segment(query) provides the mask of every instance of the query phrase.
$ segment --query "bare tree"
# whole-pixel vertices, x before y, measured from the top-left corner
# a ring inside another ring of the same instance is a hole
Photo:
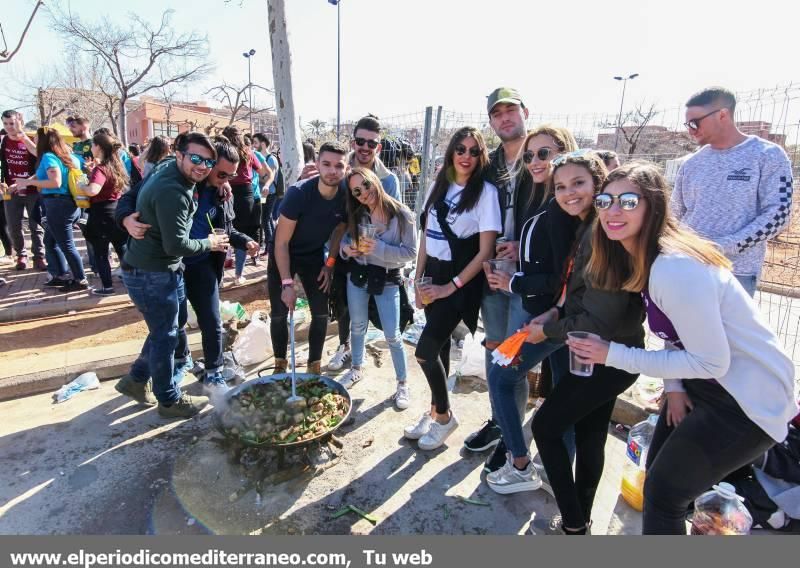
[[[308,124],[315,139],[316,138],[320,138],[327,128],[327,123],[319,119],[316,119],[309,122]]]
[[[243,120],[248,120],[251,114],[257,114],[264,111],[275,110],[271,107],[266,107],[259,109],[252,109],[249,103],[248,94],[250,88],[250,84],[246,84],[240,87],[235,86],[224,83],[211,88],[204,94],[209,94],[215,100],[224,105],[228,115],[229,120],[228,125],[233,124],[237,119],[242,111],[247,110],[247,113],[240,118]],[[257,84],[253,83],[252,88],[261,90],[271,94],[272,90]]]
[[[167,131],[167,136],[172,137],[172,128],[175,124],[176,134],[179,129],[179,125],[172,120],[176,100],[177,90],[172,85],[159,88],[158,91],[164,104],[164,112]]]
[[[20,37],[20,39],[16,47],[13,51],[9,52],[7,43],[6,42],[5,34],[2,28],[2,24],[0,24],[0,36],[2,36],[3,48],[0,52],[0,63],[7,63],[12,60],[12,59],[20,49],[35,16],[40,7],[45,3],[41,0],[37,0],[33,10]]]
[[[118,98],[118,135],[127,145],[127,133],[126,106],[130,99],[150,91],[176,84],[199,79],[211,69],[207,61],[208,47],[207,37],[199,35],[196,31],[178,34],[171,25],[172,10],[164,11],[159,22],[155,26],[133,13],[128,16],[130,21],[122,25],[113,22],[107,18],[90,24],[85,24],[77,14],[56,7],[53,11],[52,28],[63,35],[75,50],[91,54],[108,72],[113,92]],[[106,90],[106,95],[113,94]]]
[[[628,146],[627,156],[632,156],[635,154],[639,140],[646,127],[658,113],[654,104],[650,104],[649,108],[645,108],[644,103],[639,103],[634,110],[630,111],[622,120],[619,128]],[[630,126],[623,126],[629,122],[633,124]]]

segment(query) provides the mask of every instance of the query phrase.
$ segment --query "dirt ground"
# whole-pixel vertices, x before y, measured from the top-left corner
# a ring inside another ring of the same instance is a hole
[[[61,353],[66,349],[75,350],[103,345],[107,345],[134,339],[145,339],[147,332],[146,326],[139,312],[133,306],[128,307],[100,308],[71,315],[47,317],[25,322],[15,322],[0,324],[0,336],[14,336],[14,342],[5,342],[4,348],[0,353],[0,363],[20,357],[45,356],[55,353]],[[266,291],[263,283],[240,287],[231,287],[222,291],[222,299],[242,303],[248,313],[267,309]]]

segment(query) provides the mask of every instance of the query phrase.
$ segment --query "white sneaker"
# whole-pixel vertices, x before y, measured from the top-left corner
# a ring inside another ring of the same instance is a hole
[[[339,383],[347,389],[352,388],[355,384],[363,379],[363,373],[362,369],[352,368],[339,380]]]
[[[337,371],[342,369],[345,364],[351,360],[351,352],[348,346],[344,345],[340,345],[335,353],[332,357],[327,366],[328,371]]]
[[[237,285],[243,285],[246,283],[246,279],[244,276],[240,276],[234,279],[234,284]]]
[[[428,433],[419,439],[418,446],[420,450],[432,450],[441,446],[449,436],[459,425],[455,415],[451,410],[451,414],[449,422],[445,424],[441,424],[433,420]]]
[[[404,410],[408,408],[410,403],[410,390],[406,381],[402,382],[398,382],[396,393],[393,397],[396,408],[400,410]]]
[[[404,437],[413,440],[418,440],[428,433],[433,420],[429,413],[425,412],[414,426],[407,426],[404,430]]]
[[[487,475],[487,483],[492,490],[501,494],[509,494],[526,491],[531,491],[539,489],[542,483],[531,460],[525,469],[521,471],[514,467],[512,458],[509,452],[506,463],[502,468]]]

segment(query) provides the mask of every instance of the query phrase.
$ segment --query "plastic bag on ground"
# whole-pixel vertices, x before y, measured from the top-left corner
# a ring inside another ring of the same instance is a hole
[[[233,346],[233,355],[238,363],[245,366],[263,362],[270,356],[269,348],[271,344],[271,338],[268,318],[262,319],[260,311],[255,311],[253,315],[250,324],[245,327],[237,338]]]
[[[239,302],[233,303],[227,300],[220,303],[220,314],[223,321],[228,321],[232,319],[236,319],[243,322],[247,317],[247,312]]]
[[[87,390],[92,390],[100,388],[100,382],[95,372],[87,372],[78,376],[74,380],[60,388],[53,396],[55,403],[60,403],[69,399],[78,393]]]
[[[456,374],[462,376],[473,376],[486,380],[485,359],[485,348],[480,344],[485,336],[479,332],[474,335],[467,335],[464,340],[461,360],[456,370]]]
[[[227,382],[242,383],[245,379],[245,373],[243,368],[236,361],[232,352],[230,351],[223,352],[223,368],[221,372],[223,379]]]

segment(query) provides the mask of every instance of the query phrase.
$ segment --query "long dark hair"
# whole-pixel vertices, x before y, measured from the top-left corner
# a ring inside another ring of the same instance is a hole
[[[129,182],[129,178],[125,167],[119,157],[119,150],[123,147],[119,141],[105,133],[95,133],[91,142],[101,148],[104,156],[99,165],[103,167],[105,174],[113,179],[114,183],[114,190],[121,191]]]
[[[70,150],[56,129],[49,127],[41,127],[37,129],[37,168],[40,163],[45,153],[54,153],[67,168],[73,168],[74,164],[72,160],[72,155]]]
[[[358,175],[364,180],[364,184],[376,188],[378,203],[377,208],[386,213],[387,217],[387,224],[393,218],[398,218],[399,233],[402,239],[404,228],[403,218],[409,223],[413,223],[411,212],[405,205],[388,195],[385,191],[378,177],[371,169],[356,167],[349,172],[346,178],[348,188],[347,195],[348,231],[356,242],[358,238],[358,225],[361,218],[369,213],[368,208],[358,201],[349,189],[349,182],[353,176]]]
[[[170,153],[170,141],[164,136],[159,135],[153,138],[149,143],[143,158],[145,162],[156,164],[164,158]]]
[[[489,162],[487,146],[481,132],[474,127],[466,126],[456,131],[450,141],[446,150],[443,165],[437,176],[425,206],[427,212],[434,204],[445,196],[449,187],[455,180],[455,171],[454,162],[455,148],[465,139],[469,137],[473,138],[481,152],[476,166],[466,184],[459,202],[454,211],[456,214],[472,210],[477,204],[482,192],[484,184],[484,171],[488,166]]]
[[[240,158],[239,163],[239,168],[245,167],[249,164],[251,151],[245,143],[244,137],[239,128],[234,125],[229,125],[223,129],[222,133],[236,148]]]

